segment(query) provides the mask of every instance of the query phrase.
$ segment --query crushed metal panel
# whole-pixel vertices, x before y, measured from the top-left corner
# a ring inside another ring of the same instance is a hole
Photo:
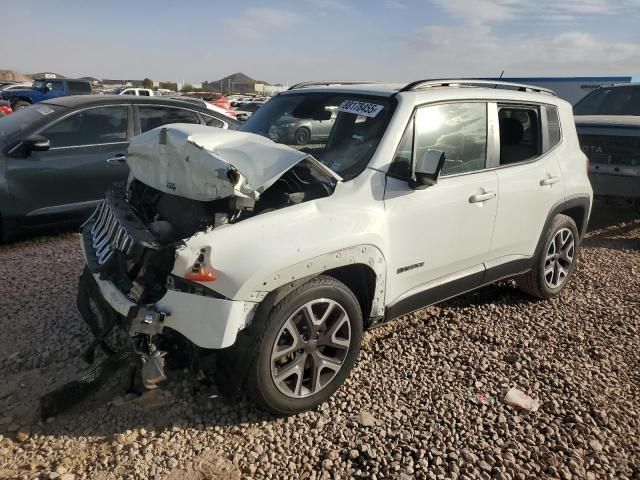
[[[296,264],[274,273],[253,289],[249,300],[259,302],[263,300],[268,293],[285,284],[312,275],[316,275],[328,270],[352,264],[365,264],[372,268],[376,275],[376,286],[370,314],[371,318],[384,315],[385,307],[386,283],[386,261],[378,248],[372,245],[360,245],[325,254]]]
[[[248,197],[256,199],[284,173],[309,155],[256,134],[213,128],[201,125],[171,124],[150,131],[134,138],[130,143],[126,160],[130,170],[129,182],[134,178],[145,184],[165,193],[200,201],[208,201],[233,196]]]

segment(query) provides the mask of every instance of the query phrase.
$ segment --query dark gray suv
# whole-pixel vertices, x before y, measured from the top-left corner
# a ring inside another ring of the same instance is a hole
[[[173,123],[201,124],[222,128],[237,129],[239,124],[234,120],[200,106],[181,101],[150,97],[86,95],[51,99],[26,108],[0,119],[0,235],[5,241],[18,231],[65,222],[82,221],[102,199],[106,191],[114,182],[125,180],[129,174],[125,161],[127,148],[132,137],[162,125]]]

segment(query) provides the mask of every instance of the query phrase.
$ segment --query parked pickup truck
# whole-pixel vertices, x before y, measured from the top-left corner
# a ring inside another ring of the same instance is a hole
[[[55,79],[39,78],[34,80],[30,88],[5,91],[0,91],[0,100],[8,101],[11,105],[13,112],[42,101],[58,97],[73,95],[80,95],[91,94],[92,90],[90,82],[82,80],[66,79]]]
[[[600,195],[640,199],[640,84],[623,84],[602,87],[589,94],[574,106],[575,121],[582,150],[590,160],[589,177],[595,194]]]

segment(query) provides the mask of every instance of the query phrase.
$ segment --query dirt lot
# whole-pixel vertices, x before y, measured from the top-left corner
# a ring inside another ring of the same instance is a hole
[[[75,306],[76,283],[82,266],[77,234],[39,237],[0,248],[0,478],[180,479],[293,478],[561,478],[640,478],[640,212],[626,208],[596,205],[590,231],[581,251],[579,267],[567,291],[553,301],[535,302],[519,293],[512,282],[503,282],[403,318],[366,335],[359,362],[349,380],[333,399],[315,411],[288,418],[272,418],[244,402],[228,402],[216,395],[215,388],[200,378],[180,373],[164,389],[147,392],[140,397],[125,394],[122,378],[114,379],[95,396],[65,414],[38,423],[36,408],[39,396],[88,368],[77,356],[89,342],[89,332],[80,319]],[[518,412],[502,402],[505,392],[514,385],[542,402],[536,413]],[[487,405],[474,401],[478,393],[488,395]]]

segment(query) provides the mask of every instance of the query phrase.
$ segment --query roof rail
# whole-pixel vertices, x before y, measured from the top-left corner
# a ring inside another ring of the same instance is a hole
[[[422,89],[438,87],[488,87],[508,89],[512,89],[523,92],[528,92],[545,93],[553,96],[557,96],[553,90],[541,87],[516,83],[490,80],[470,79],[433,79],[429,80],[422,80],[411,82],[400,90],[401,92],[408,91],[414,91]]]
[[[292,90],[306,87],[315,86],[345,85],[350,85],[371,84],[380,83],[382,82],[370,81],[307,81],[305,82],[301,82],[293,85],[287,90]]]

